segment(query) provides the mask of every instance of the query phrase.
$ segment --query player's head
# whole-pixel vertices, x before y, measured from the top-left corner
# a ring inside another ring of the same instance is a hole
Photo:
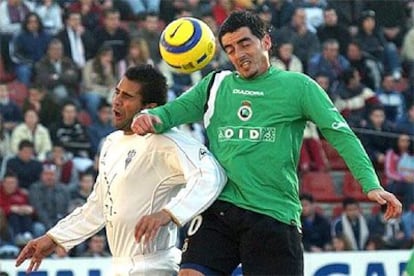
[[[253,78],[265,72],[270,67],[269,55],[269,51],[272,45],[268,26],[260,19],[258,15],[248,11],[237,11],[230,14],[228,18],[224,22],[220,28],[218,37],[221,46],[227,54],[231,62],[242,77],[247,78]]]
[[[134,67],[129,68],[117,85],[113,98],[113,123],[116,128],[122,130],[127,134],[133,134],[133,133],[130,127],[135,114],[142,110],[165,104],[167,99],[167,87],[166,78],[156,69],[150,65],[139,65]]]

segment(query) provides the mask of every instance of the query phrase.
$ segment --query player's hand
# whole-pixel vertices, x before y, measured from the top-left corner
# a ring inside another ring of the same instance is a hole
[[[153,240],[161,226],[168,224],[172,219],[170,215],[166,211],[162,211],[149,215],[143,216],[136,225],[135,230],[135,238],[137,243],[142,242],[143,237],[144,239],[143,241],[146,245],[149,241]]]
[[[155,133],[155,129],[153,125],[162,123],[158,116],[147,114],[139,114],[134,117],[132,124],[130,125],[133,132],[139,135],[145,135],[149,133]]]
[[[26,259],[31,259],[30,265],[29,265],[25,273],[29,273],[38,269],[43,259],[48,256],[56,249],[57,245],[48,235],[44,235],[36,239],[30,241],[22,250],[18,256],[16,260],[16,267],[20,266]]]
[[[372,201],[374,201],[382,205],[387,203],[387,208],[383,218],[386,220],[388,220],[392,218],[395,218],[400,216],[402,212],[402,205],[400,201],[393,194],[386,191],[379,189],[375,189],[377,190],[372,190],[367,194],[368,198]]]

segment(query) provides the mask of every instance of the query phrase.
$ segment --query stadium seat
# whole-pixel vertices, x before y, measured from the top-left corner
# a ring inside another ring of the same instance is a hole
[[[331,170],[346,170],[348,169],[346,164],[335,148],[332,147],[326,140],[322,139],[321,140],[322,147],[325,152]]]
[[[346,171],[344,175],[343,182],[343,189],[342,189],[344,198],[345,197],[350,197],[354,198],[359,201],[365,201],[365,202],[369,201],[368,197],[363,193],[362,188],[359,183],[353,176],[350,171]]]
[[[342,200],[342,197],[336,193],[335,188],[334,182],[329,172],[307,172],[302,175],[301,180],[301,193],[308,193],[312,195],[316,201],[323,202],[337,202]]]

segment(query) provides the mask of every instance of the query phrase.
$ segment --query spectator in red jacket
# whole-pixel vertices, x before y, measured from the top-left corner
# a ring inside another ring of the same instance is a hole
[[[9,225],[11,228],[15,238],[16,244],[23,243],[23,238],[27,241],[32,238],[31,228],[32,226],[32,218],[34,211],[33,207],[29,204],[28,195],[23,189],[19,188],[18,180],[17,175],[11,172],[7,172],[1,185],[0,186],[0,207],[6,215]]]

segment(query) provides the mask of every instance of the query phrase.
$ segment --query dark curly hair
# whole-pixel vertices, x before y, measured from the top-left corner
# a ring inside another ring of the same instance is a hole
[[[166,103],[167,99],[167,92],[168,88],[167,84],[166,79],[162,73],[161,73],[151,65],[146,64],[138,65],[130,68],[126,72],[124,76],[130,80],[140,84],[142,92],[143,100],[143,104],[154,103],[158,105],[162,105]]]
[[[235,11],[231,13],[221,26],[219,30],[218,36],[220,44],[223,48],[222,39],[223,36],[228,33],[232,33],[241,28],[246,27],[250,29],[253,35],[260,39],[262,39],[265,35],[269,33],[270,29],[260,18],[257,14],[250,11],[243,10],[241,11]]]

